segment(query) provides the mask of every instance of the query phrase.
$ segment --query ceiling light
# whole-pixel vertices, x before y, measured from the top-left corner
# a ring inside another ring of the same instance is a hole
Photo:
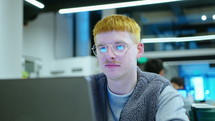
[[[77,12],[92,11],[99,10],[110,9],[119,8],[128,7],[139,6],[143,5],[156,4],[169,2],[182,1],[180,0],[139,0],[135,1],[128,2],[114,3],[110,4],[98,5],[90,6],[80,7],[72,8],[60,9],[59,12],[61,14],[73,13]]]
[[[194,41],[198,41],[211,40],[215,39],[215,35],[203,35],[205,36],[200,36],[186,37],[175,37],[161,38],[151,38],[141,39],[141,42],[144,43],[156,43],[171,42],[183,42]]]
[[[33,5],[41,9],[45,7],[44,4],[41,3],[35,0],[26,0],[24,1],[28,2]]]
[[[207,17],[206,15],[202,15],[201,19],[204,21],[208,18]]]
[[[215,20],[215,15],[212,16],[213,20]]]

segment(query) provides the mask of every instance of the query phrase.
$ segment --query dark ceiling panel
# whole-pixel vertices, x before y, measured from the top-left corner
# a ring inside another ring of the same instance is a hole
[[[166,31],[174,31],[170,29],[173,29],[179,31],[193,30],[199,32],[207,32],[209,27],[213,27],[214,28],[215,24],[214,22],[215,20],[211,20],[204,22],[201,21],[201,19],[195,20],[197,19],[192,19],[192,18],[188,20],[186,13],[184,13],[184,10],[206,7],[213,6],[215,6],[215,0],[183,0],[181,1],[168,3],[149,5],[131,7],[116,9],[118,14],[126,14],[134,17],[134,15],[139,19],[138,23],[142,26],[148,27],[147,32],[148,33],[163,33]],[[26,2],[24,2],[24,23],[27,24],[29,20],[30,21],[35,19],[38,15],[39,14],[43,12],[57,12],[59,9],[63,8],[80,7],[93,5],[97,5],[113,3],[126,2],[131,1],[133,0],[37,0],[41,2],[45,5],[45,9],[40,9]],[[165,22],[159,22],[159,17],[161,20],[161,16],[153,18],[158,20],[157,23],[153,23],[152,25],[142,22],[142,20],[150,20],[152,19],[145,18],[140,14],[145,14],[145,12],[155,12],[157,11],[171,11],[172,15],[175,19],[174,21],[170,20],[169,20]],[[201,13],[199,13],[199,16],[201,16]],[[182,36],[184,35],[179,35]]]

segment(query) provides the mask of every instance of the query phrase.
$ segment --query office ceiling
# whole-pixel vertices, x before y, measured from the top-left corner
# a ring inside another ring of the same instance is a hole
[[[144,6],[132,7],[117,9],[117,13],[122,14],[126,14],[136,19],[140,25],[145,27],[147,31],[143,31],[142,34],[149,36],[154,35],[159,36],[159,35],[163,36],[166,34],[172,34],[172,36],[185,36],[189,34],[195,34],[208,33],[210,32],[215,33],[215,20],[212,19],[212,15],[215,15],[215,0],[183,0],[183,1],[167,3],[151,5]],[[130,0],[75,0],[38,0],[45,5],[45,9],[40,9],[24,1],[24,21],[25,25],[28,21],[34,20],[40,13],[45,12],[57,12],[59,9],[64,8],[78,7],[103,4],[119,2],[132,1]],[[202,21],[201,18],[202,14],[207,15],[208,19],[206,21]]]
[[[128,1],[132,1],[130,0],[99,0],[36,0],[39,1],[45,5],[45,7],[44,9],[40,9],[32,5],[25,1],[24,2],[24,21],[27,22],[27,21],[35,19],[38,14],[44,12],[56,12],[60,9],[63,8],[80,7],[92,5],[106,4],[110,3],[123,2]]]
[[[143,36],[162,37],[176,36],[180,37],[185,36],[200,35],[211,34],[215,34],[215,19],[213,19],[213,14],[215,17],[215,0],[186,0],[182,1],[169,3],[159,4],[144,6],[132,7],[128,8],[120,9],[117,10],[118,13],[127,14],[135,18],[139,23],[143,29],[142,28],[143,32],[142,34]],[[207,20],[203,21],[201,18],[203,14],[207,16]]]

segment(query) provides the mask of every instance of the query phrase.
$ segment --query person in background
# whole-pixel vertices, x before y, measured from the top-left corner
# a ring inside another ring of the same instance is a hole
[[[170,81],[173,87],[177,90],[185,90],[185,87],[184,78],[178,77],[173,77]],[[189,97],[186,97],[182,96],[182,98],[184,102],[184,107],[186,110],[186,114],[189,115],[189,111],[191,111],[191,109],[192,101],[187,98]]]
[[[98,121],[177,121],[188,121],[188,118],[183,107],[183,101],[181,97],[171,85],[170,82],[161,76],[152,73],[144,72],[139,69],[137,65],[137,59],[143,55],[144,51],[144,45],[140,41],[140,28],[138,24],[131,18],[123,15],[111,15],[104,18],[98,22],[95,26],[93,30],[94,40],[95,45],[92,48],[93,52],[97,58],[101,69],[103,73],[96,74],[90,76],[91,80],[93,97],[95,109],[96,119]]]
[[[161,59],[150,59],[145,63],[144,67],[144,71],[148,72],[152,72],[158,74],[162,76],[164,76],[164,72],[163,63]]]
[[[171,85],[172,84],[174,88],[178,90],[179,89],[185,89],[184,79],[180,77],[174,77],[169,81],[171,81]]]

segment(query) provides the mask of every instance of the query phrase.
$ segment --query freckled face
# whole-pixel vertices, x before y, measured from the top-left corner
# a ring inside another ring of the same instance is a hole
[[[108,78],[115,80],[122,78],[128,75],[133,74],[133,71],[136,71],[137,63],[136,61],[138,52],[137,45],[132,43],[132,34],[128,32],[115,31],[111,31],[109,32],[105,32],[97,34],[95,38],[96,40],[96,44],[108,44],[108,48],[107,52],[103,54],[98,56],[98,59],[100,67],[104,73],[105,73]],[[123,55],[118,55],[113,52],[111,48],[112,47],[111,44],[117,42],[123,42],[128,44],[128,48],[125,54]]]

